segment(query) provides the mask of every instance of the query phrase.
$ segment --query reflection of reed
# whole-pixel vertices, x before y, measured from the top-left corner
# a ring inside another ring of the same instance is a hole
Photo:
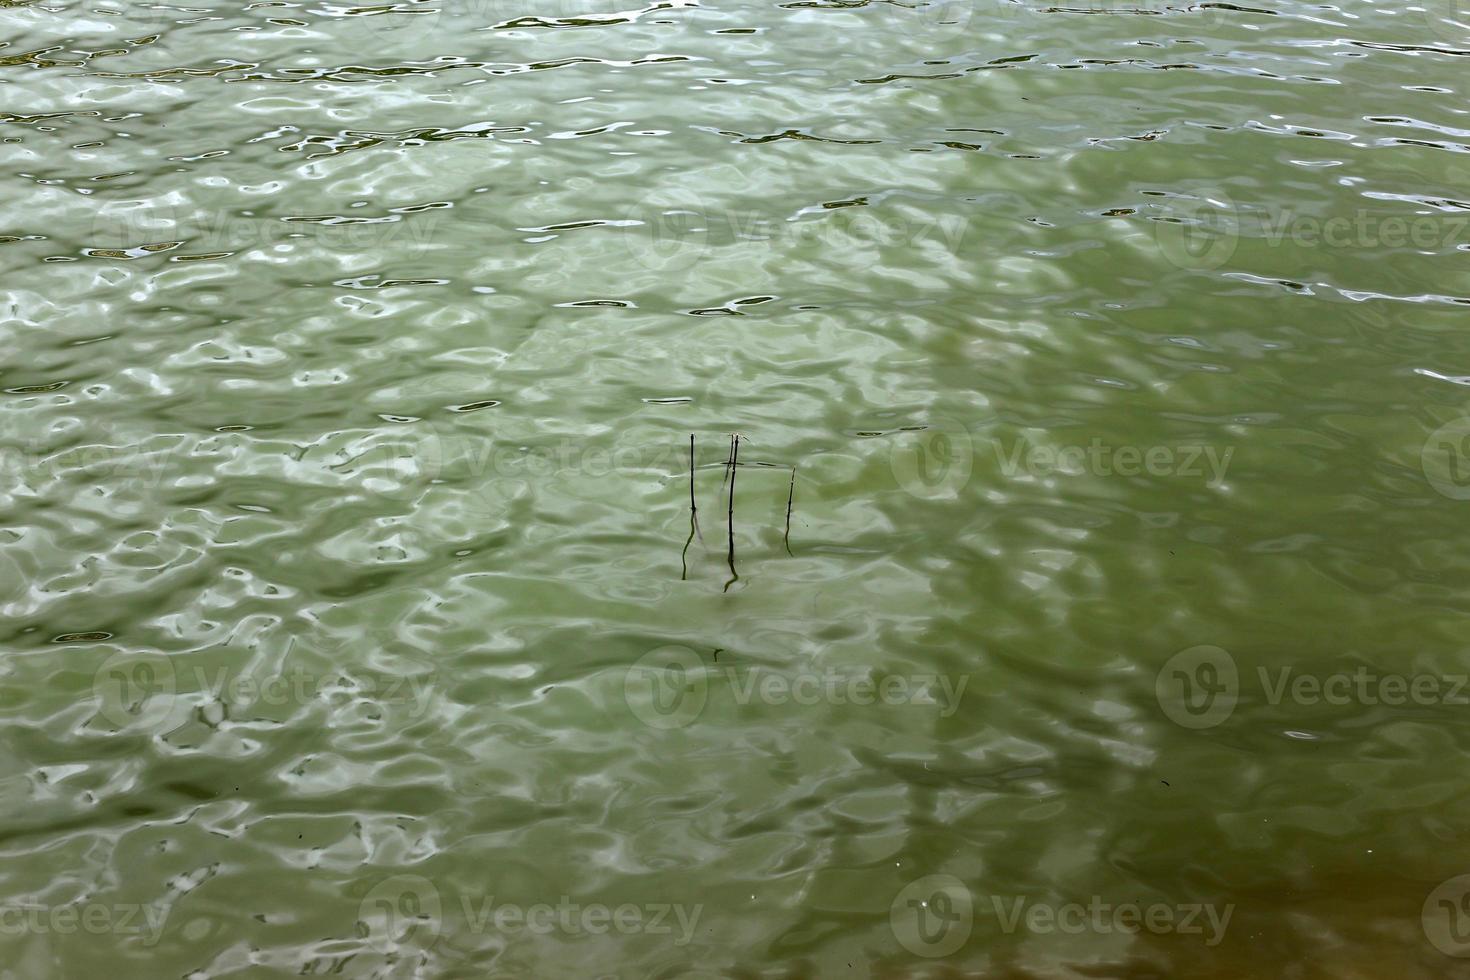
[[[788,468],[782,464],[759,460],[742,463],[739,458],[741,439],[740,433],[731,434],[726,458],[721,465],[723,470],[721,492],[725,492],[728,483],[727,512],[727,563],[732,577],[725,583],[725,592],[739,577],[736,562],[734,520],[736,475],[739,468],[751,466],[778,469]],[[698,522],[695,482],[699,466],[696,461],[696,437],[691,433],[689,450],[690,512],[690,531],[681,554],[681,580],[688,580],[687,553],[696,536],[704,543],[702,531]],[[794,509],[794,494],[797,468],[791,465],[783,542],[787,554],[794,556],[790,544],[791,521]]]
[[[796,476],[796,467],[793,465],[791,473],[790,483],[788,493],[788,501],[786,513],[786,519],[785,530],[783,540],[788,555],[792,555],[789,540],[792,509],[794,497],[794,487]]]
[[[721,493],[724,493],[726,485],[729,480],[734,462],[733,454],[734,450],[734,437],[732,434],[730,446],[722,475],[722,480]]]
[[[690,440],[690,482],[691,516],[697,525],[697,505],[695,493],[695,436],[691,433]]]
[[[681,575],[681,580],[687,579],[687,551],[697,533],[702,543],[702,534],[699,530],[697,518],[697,505],[695,491],[695,435],[690,434],[690,510],[691,530],[681,555],[682,570]]]

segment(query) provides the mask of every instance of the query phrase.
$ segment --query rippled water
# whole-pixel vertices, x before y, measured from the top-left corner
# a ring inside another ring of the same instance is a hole
[[[919,977],[1423,977],[1456,975],[1470,951],[1466,530],[1470,515],[1470,12],[1450,0],[1414,4],[867,2],[401,0],[398,4],[40,1],[0,7],[0,262],[3,266],[0,822],[0,977]],[[690,434],[699,528],[690,540]],[[729,434],[742,436],[730,505]]]

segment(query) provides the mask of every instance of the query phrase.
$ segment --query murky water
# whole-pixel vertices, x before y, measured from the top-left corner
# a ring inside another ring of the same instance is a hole
[[[1470,644],[1466,632],[1470,498],[1470,13],[1451,0],[1411,3],[1078,4],[560,0],[401,0],[398,4],[40,1],[0,8],[1,390],[0,977],[1175,977],[1406,978],[1462,975],[1470,943]]]

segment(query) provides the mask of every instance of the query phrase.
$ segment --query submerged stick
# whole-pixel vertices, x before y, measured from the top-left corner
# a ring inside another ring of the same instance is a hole
[[[794,496],[794,486],[796,475],[796,467],[793,465],[788,495],[788,503],[786,513],[786,522],[784,539],[785,547],[789,555],[792,555],[789,542],[790,527]]]
[[[695,531],[703,542],[697,519],[697,506],[695,494],[695,436],[691,433],[690,438],[690,487],[691,509],[691,520]]]
[[[722,479],[721,493],[723,494],[725,490],[726,484],[730,479],[731,475],[736,464],[735,459],[735,450],[734,437],[732,436],[730,447],[728,452]]]
[[[687,552],[698,530],[697,515],[697,505],[695,493],[695,465],[694,461],[695,437],[692,433],[690,439],[690,495],[691,507],[690,511],[691,529],[683,550],[681,554],[681,580],[687,580]]]
[[[687,580],[687,552],[695,536],[693,524],[691,521],[691,530],[681,553],[681,581]]]
[[[733,518],[736,470],[738,466],[739,434],[732,435],[730,462],[730,486],[728,502],[727,517],[728,548],[727,559],[732,576],[730,580],[726,582],[724,592],[739,578],[735,565],[735,550]]]
[[[727,516],[728,528],[728,550],[730,562],[733,566],[734,552],[733,517],[736,469],[738,462],[739,434],[732,436],[731,449],[730,490],[728,500]]]

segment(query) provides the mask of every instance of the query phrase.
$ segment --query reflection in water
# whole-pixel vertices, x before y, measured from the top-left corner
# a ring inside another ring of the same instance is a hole
[[[690,434],[689,476],[690,506],[690,532],[681,554],[681,580],[687,580],[687,556],[690,545],[697,535],[703,545],[703,537],[698,524],[695,482],[695,436]]]

